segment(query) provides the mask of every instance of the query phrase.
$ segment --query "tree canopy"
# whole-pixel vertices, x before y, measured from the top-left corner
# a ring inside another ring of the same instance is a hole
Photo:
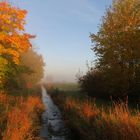
[[[138,93],[140,90],[140,1],[138,0],[114,0],[112,4],[106,11],[105,15],[103,16],[101,24],[99,25],[99,29],[97,33],[93,34],[90,36],[93,43],[93,48],[92,48],[97,57],[96,62],[95,69],[100,73],[101,73],[104,83],[99,83],[101,84],[105,84],[106,88],[107,94],[117,96],[124,96],[129,94],[130,93]],[[92,74],[93,76],[94,78],[94,74]]]
[[[22,53],[28,51],[29,47],[30,49],[32,45],[29,40],[35,37],[25,32],[25,28],[24,28],[26,21],[25,23],[25,19],[27,12],[26,10],[22,10],[13,6],[12,6],[7,2],[0,2],[0,88],[1,88],[6,85],[6,84],[10,78],[10,77],[12,78],[19,70],[18,66],[20,62],[20,58]]]
[[[25,32],[24,26],[26,22],[25,21],[25,17],[27,12],[26,10],[22,10],[18,8],[14,7],[12,7],[9,3],[5,2],[0,2],[0,54],[2,58],[0,59],[4,59],[6,64],[6,61],[12,61],[16,64],[20,63],[19,62],[20,55],[21,53],[26,51],[32,46],[30,42],[30,39],[34,37],[33,36]]]

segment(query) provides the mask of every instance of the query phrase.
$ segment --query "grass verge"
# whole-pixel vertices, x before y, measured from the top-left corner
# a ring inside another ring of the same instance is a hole
[[[128,108],[128,105],[122,102],[118,103],[112,103],[112,106],[97,107],[95,101],[91,99],[83,98],[76,98],[72,96],[71,97],[66,95],[65,92],[62,93],[57,90],[51,90],[49,92],[55,102],[59,107],[64,115],[65,121],[67,125],[75,135],[75,140],[77,139],[82,140],[140,140],[140,112],[137,110],[132,110]]]
[[[30,96],[25,98],[17,96],[9,96],[3,93],[0,93],[0,139],[3,140],[39,140],[38,134],[40,127],[40,116],[43,110],[43,106],[41,101],[39,97],[37,96]]]

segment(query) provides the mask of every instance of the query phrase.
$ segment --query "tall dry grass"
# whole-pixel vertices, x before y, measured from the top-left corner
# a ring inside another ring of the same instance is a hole
[[[113,106],[108,108],[104,107],[97,107],[95,103],[92,101],[86,99],[84,100],[80,100],[68,97],[62,98],[64,97],[59,96],[56,98],[54,98],[55,101],[63,111],[65,117],[67,121],[66,121],[69,127],[78,133],[79,137],[79,139],[84,140],[140,140],[140,112],[137,110],[133,111],[129,109],[127,104],[123,103],[114,103],[114,105]]]
[[[43,109],[43,106],[41,102],[40,98],[36,97],[29,97],[26,99],[19,97],[7,96],[6,94],[2,94],[1,92],[0,97],[0,139],[5,140],[38,140],[39,138],[37,132],[39,129],[39,116]]]

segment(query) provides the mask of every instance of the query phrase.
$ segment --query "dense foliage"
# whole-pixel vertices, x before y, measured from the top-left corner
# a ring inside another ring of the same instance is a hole
[[[93,50],[95,53],[97,57],[95,68],[102,75],[98,75],[98,79],[96,75],[97,74],[95,74],[91,76],[88,75],[92,73],[92,71],[88,72],[86,76],[83,77],[84,82],[79,82],[83,84],[81,84],[81,87],[83,87],[84,83],[91,81],[90,78],[93,82],[94,81],[89,88],[94,88],[95,92],[96,84],[105,84],[106,88],[106,94],[108,94],[114,96],[125,96],[129,94],[131,95],[135,95],[139,93],[140,89],[140,1],[138,0],[115,0],[110,8],[108,8],[104,17],[103,17],[101,25],[99,27],[99,31],[95,34],[91,34],[91,39],[93,43]],[[98,80],[101,76],[104,82]],[[98,94],[99,87],[96,88],[97,92],[96,93]],[[94,92],[92,93],[94,96]],[[86,89],[88,88],[83,88]]]
[[[37,54],[33,49],[31,49],[32,45],[30,41],[34,36],[29,34],[25,32],[25,19],[27,12],[26,10],[22,10],[11,5],[7,2],[0,2],[0,90],[5,90],[6,92],[10,91],[10,93],[12,89],[18,89],[25,88],[28,84],[32,85],[38,82],[43,76],[43,69],[44,63],[42,58],[41,55]],[[28,75],[30,74],[30,78],[26,75]]]
[[[24,31],[25,20],[24,19],[27,12],[24,10],[20,10],[19,8],[13,7],[8,3],[6,2],[0,2],[0,85],[1,83],[0,88],[6,88],[6,86],[11,78],[12,77],[14,77],[17,72],[18,66],[20,59],[21,53],[26,51],[32,46],[30,42],[30,39],[34,36],[32,36]]]

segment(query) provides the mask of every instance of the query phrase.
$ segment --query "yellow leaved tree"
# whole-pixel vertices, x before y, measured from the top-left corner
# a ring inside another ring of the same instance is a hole
[[[25,30],[24,26],[26,22],[25,23],[25,19],[27,12],[26,10],[22,10],[13,6],[12,6],[7,2],[0,2],[0,87],[6,80],[6,76],[8,72],[9,74],[9,66],[15,66],[19,64],[20,57],[23,52],[25,52],[32,46],[29,40],[35,36],[33,36],[25,32]]]

